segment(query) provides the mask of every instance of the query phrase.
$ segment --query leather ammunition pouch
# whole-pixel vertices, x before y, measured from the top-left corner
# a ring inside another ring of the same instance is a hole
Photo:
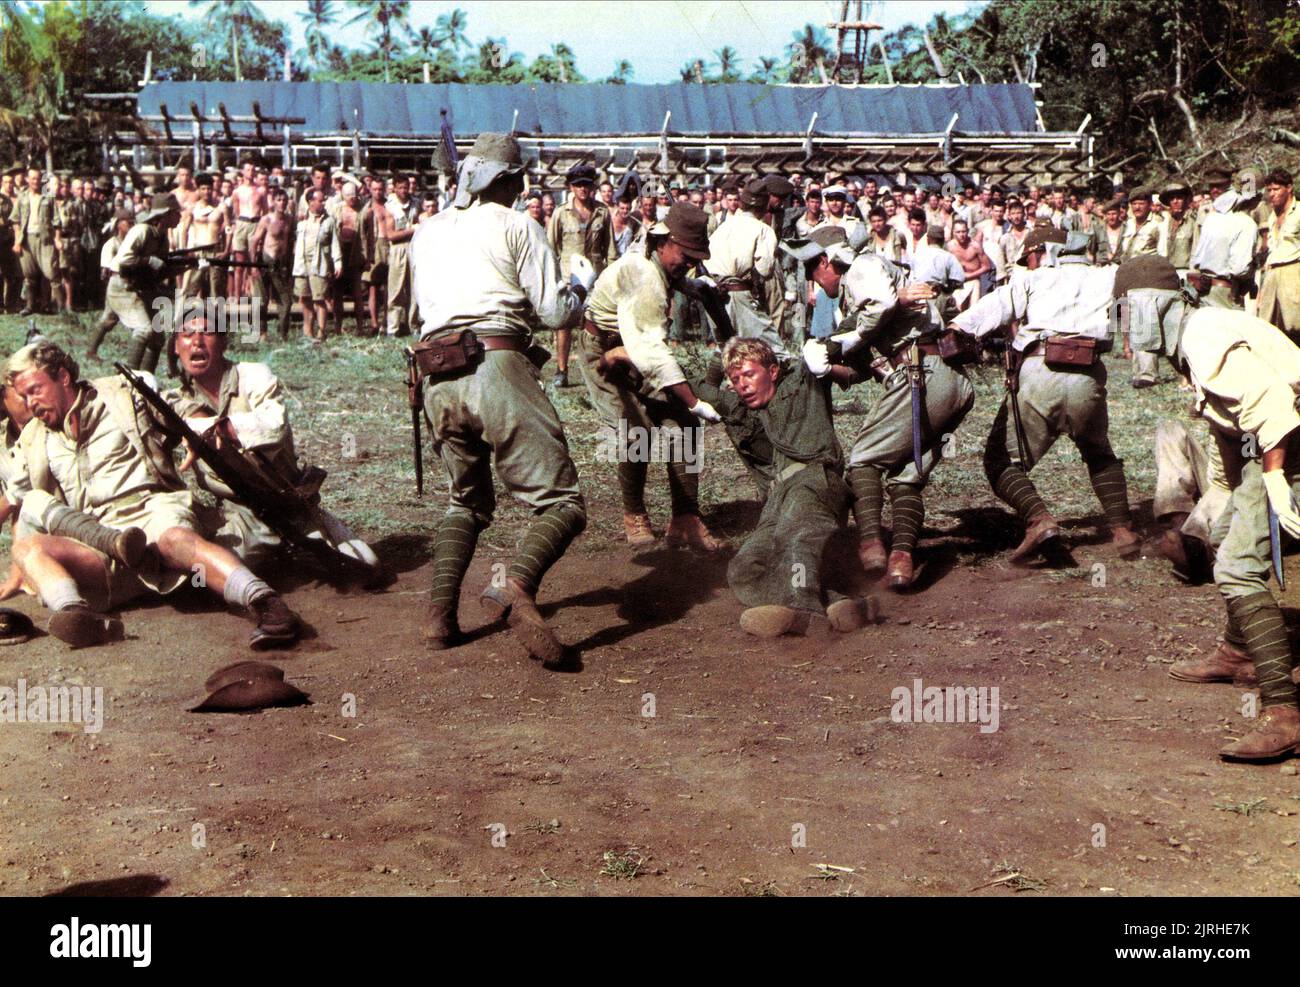
[[[1097,340],[1091,337],[1067,336],[1052,336],[1043,341],[1043,354],[1045,363],[1053,369],[1076,370],[1091,367],[1098,359]]]
[[[456,333],[432,337],[415,344],[411,349],[414,367],[419,380],[429,379],[434,382],[460,376],[474,369],[484,358],[485,346],[472,330],[466,329]]]
[[[962,366],[978,362],[980,354],[979,342],[968,334],[949,329],[942,333],[937,340],[938,352],[941,358],[951,366]]]

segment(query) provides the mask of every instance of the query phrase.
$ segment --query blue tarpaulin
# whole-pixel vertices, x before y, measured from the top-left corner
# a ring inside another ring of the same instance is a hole
[[[252,115],[255,100],[264,116],[306,118],[292,129],[298,136],[356,131],[371,135],[436,137],[444,108],[458,138],[514,129],[522,136],[616,136],[660,133],[669,112],[668,132],[673,135],[754,136],[804,135],[815,113],[814,135],[833,136],[942,133],[955,113],[959,115],[955,130],[965,134],[1039,133],[1032,88],[1016,84],[979,84],[959,86],[815,87],[748,84],[565,84],[497,85],[276,82],[158,82],[146,84],[138,95],[138,114],[157,115],[164,103],[172,117],[189,118],[191,102],[208,118],[215,118],[222,103],[230,116]],[[233,129],[248,133],[252,125],[236,124]]]

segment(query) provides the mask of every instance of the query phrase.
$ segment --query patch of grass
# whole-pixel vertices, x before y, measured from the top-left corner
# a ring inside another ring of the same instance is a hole
[[[1261,797],[1255,799],[1237,802],[1226,801],[1213,803],[1213,807],[1217,810],[1249,816],[1267,809],[1267,798]]]
[[[561,822],[557,819],[553,819],[548,821],[538,821],[530,824],[524,827],[524,831],[542,834],[555,834],[560,832],[561,828]]]
[[[566,889],[576,887],[578,883],[576,879],[571,879],[559,877],[553,877],[546,872],[544,868],[539,868],[540,878],[533,878],[534,885],[554,889]]]
[[[603,865],[599,873],[604,876],[612,877],[618,880],[624,879],[631,880],[636,878],[645,862],[645,858],[633,847],[622,851],[608,850],[603,853]]]
[[[367,539],[429,533],[447,509],[447,476],[424,436],[426,495],[415,497],[410,417],[403,380],[402,340],[334,336],[320,347],[303,347],[297,338],[251,343],[235,338],[229,351],[231,358],[266,362],[282,381],[300,459],[330,471],[323,492],[324,504]],[[948,448],[952,455],[934,472],[926,497],[930,526],[943,529],[958,524],[964,537],[954,544],[960,564],[983,564],[986,547],[1011,544],[1018,525],[989,489],[982,465],[983,444],[1002,397],[1001,371],[994,367],[974,367],[967,371],[976,392],[975,405]],[[1171,383],[1137,392],[1128,386],[1129,369],[1114,354],[1105,358],[1111,375],[1110,402],[1111,439],[1117,455],[1125,461],[1131,501],[1147,501],[1154,487],[1153,435],[1157,421],[1170,418],[1188,422],[1194,436],[1206,440],[1206,426],[1187,417],[1188,396]],[[545,386],[563,422],[592,520],[574,551],[601,554],[622,543],[621,508],[615,463],[599,458],[600,428],[583,387],[556,389]],[[752,524],[756,494],[722,429],[713,427],[705,431],[700,496],[706,521],[726,538],[742,539]],[[1033,477],[1053,513],[1068,524],[1073,519],[1099,520],[1100,512],[1077,452],[1069,441],[1061,441],[1034,470]],[[82,361],[84,377],[111,375],[113,362],[124,357],[128,339],[120,327],[108,335],[99,364],[83,359],[96,316],[84,313],[75,320],[45,315],[36,319],[36,326]],[[480,544],[485,555],[510,554],[532,516],[499,486],[495,522]],[[848,392],[835,391],[837,431],[846,452],[879,392],[878,384],[859,384]],[[665,466],[653,464],[647,491],[648,508],[660,531],[671,514]],[[0,315],[0,356],[22,346],[29,320]],[[688,344],[674,351],[689,375],[703,372],[712,353],[700,344]],[[541,378],[549,382],[555,368],[547,366]],[[552,346],[551,334],[541,335],[542,344]],[[1166,381],[1172,372],[1162,363]]]

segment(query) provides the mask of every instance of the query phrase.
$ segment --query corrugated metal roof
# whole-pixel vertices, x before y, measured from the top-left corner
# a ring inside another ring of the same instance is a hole
[[[658,134],[669,111],[671,135],[804,135],[815,112],[817,135],[943,133],[954,113],[959,114],[955,130],[964,133],[1039,133],[1032,88],[1015,84],[944,86],[838,87],[767,86],[756,84],[674,84],[658,85],[570,84],[498,85],[270,82],[155,82],[142,87],[137,108],[141,116],[157,115],[164,103],[172,116],[189,117],[191,103],[213,118],[222,102],[231,116],[249,115],[256,100],[264,115],[306,118],[295,132],[313,134],[357,130],[364,134],[435,135],[440,127],[440,110],[446,109],[458,139],[485,131],[509,131],[514,123],[520,136]]]

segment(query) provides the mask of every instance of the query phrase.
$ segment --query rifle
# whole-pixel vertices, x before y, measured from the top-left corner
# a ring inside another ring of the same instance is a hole
[[[307,552],[320,562],[337,578],[344,581],[374,581],[376,573],[370,566],[341,552],[326,539],[309,537],[311,530],[328,534],[314,491],[306,498],[292,480],[284,476],[260,450],[216,446],[194,431],[174,409],[135,372],[120,363],[114,363],[115,368],[150,407],[160,428],[174,438],[184,441],[193,452],[233,493],[232,499],[250,509],[255,516],[288,543]]]
[[[406,380],[413,432],[413,455],[418,498],[423,496],[423,466],[420,416],[421,406],[422,379],[417,365],[414,351],[408,346],[404,351],[407,363],[407,376]]]

